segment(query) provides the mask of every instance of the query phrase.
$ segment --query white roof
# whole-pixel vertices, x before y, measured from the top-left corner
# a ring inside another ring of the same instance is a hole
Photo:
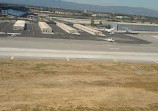
[[[47,28],[51,28],[52,29],[46,22],[39,22],[40,27],[44,29]]]
[[[129,25],[140,25],[153,26],[158,26],[158,24],[153,24],[141,23],[132,23],[120,22],[116,22],[106,21],[104,22],[111,23],[121,24],[124,25],[122,24]]]
[[[141,23],[128,23],[122,22],[118,22],[116,23],[121,24],[134,25],[141,25],[154,26],[158,26],[158,24],[153,24]]]
[[[23,27],[25,26],[25,21],[21,20],[17,20],[15,24],[14,25],[14,26],[18,26]]]
[[[63,23],[60,23],[58,22],[56,23],[61,25],[65,28],[69,30],[77,30]]]
[[[92,28],[85,26],[84,26],[80,24],[73,24],[78,26],[84,28],[90,31],[97,33],[101,33],[101,32]]]

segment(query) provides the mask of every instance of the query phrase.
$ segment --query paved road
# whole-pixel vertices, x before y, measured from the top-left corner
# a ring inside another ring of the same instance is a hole
[[[148,40],[153,43],[149,44],[131,44],[111,43],[103,41],[91,41],[85,40],[87,41],[80,40],[76,40],[58,39],[38,38],[24,38],[14,37],[16,38],[10,37],[12,38],[0,38],[0,58],[4,59],[8,59],[14,56],[15,59],[45,59],[52,60],[83,61],[105,61],[126,62],[130,62],[151,63],[158,63],[158,45],[155,37]],[[142,38],[146,40],[146,37]]]

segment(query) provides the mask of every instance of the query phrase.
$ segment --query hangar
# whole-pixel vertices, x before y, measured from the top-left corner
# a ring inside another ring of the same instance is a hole
[[[46,22],[38,22],[38,24],[43,34],[53,34],[52,29]]]
[[[25,26],[25,21],[21,20],[17,20],[15,24],[13,26],[13,30],[24,30]]]
[[[79,24],[73,24],[73,26],[88,33],[93,35],[102,36],[103,35],[102,32],[99,31],[89,27]]]
[[[70,34],[79,34],[77,30],[63,23],[57,22],[56,21],[56,25],[62,29],[63,30]]]

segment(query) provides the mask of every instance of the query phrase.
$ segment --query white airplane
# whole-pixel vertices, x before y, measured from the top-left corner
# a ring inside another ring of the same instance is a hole
[[[106,35],[104,34],[100,35],[103,37],[106,37]]]
[[[80,35],[82,34],[78,33],[73,33],[73,35],[81,36]]]
[[[21,33],[8,33],[6,34],[10,35],[14,37],[18,35],[21,35]]]
[[[105,28],[93,28],[96,30],[101,31],[105,31]]]
[[[114,27],[110,29],[104,29],[105,31],[111,33],[109,34],[114,34],[115,27]]]
[[[107,35],[100,33],[96,36],[104,37]]]
[[[132,33],[132,30],[126,30],[126,33]]]
[[[132,33],[132,30],[130,30],[126,27],[124,27],[125,32],[128,33]]]
[[[0,35],[5,35],[7,33],[3,32],[0,32]]]
[[[83,30],[79,30],[79,32],[85,32]]]
[[[110,29],[102,28],[93,28],[99,31],[103,31],[108,32],[111,34],[115,34],[114,33],[115,28],[114,27]]]
[[[109,42],[113,42],[116,41],[111,38],[107,39],[102,39]]]

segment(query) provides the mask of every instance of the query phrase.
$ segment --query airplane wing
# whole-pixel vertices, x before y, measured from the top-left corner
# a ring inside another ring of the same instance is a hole
[[[110,29],[105,29],[105,31],[110,33],[114,31],[116,29],[114,27]]]
[[[4,32],[0,32],[0,36],[1,35],[7,34]]]

